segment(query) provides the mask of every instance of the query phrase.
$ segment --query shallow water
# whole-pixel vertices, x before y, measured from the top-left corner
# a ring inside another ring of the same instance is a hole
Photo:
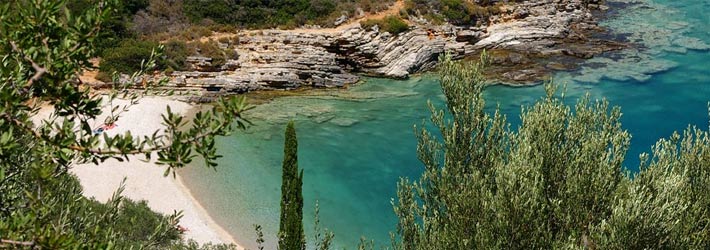
[[[441,105],[442,98],[435,75],[427,74],[404,81],[370,79],[345,91],[327,90],[325,96],[279,98],[271,103],[260,106],[249,115],[255,124],[246,134],[241,132],[218,141],[219,153],[223,155],[217,172],[198,167],[188,168],[181,172],[186,183],[218,223],[248,247],[254,248],[256,236],[252,224],[263,225],[268,247],[274,245],[278,224],[281,164],[285,123],[292,119],[296,121],[299,144],[299,166],[304,169],[304,214],[307,236],[312,240],[313,210],[316,199],[321,205],[321,224],[336,233],[336,246],[353,249],[361,236],[376,240],[377,245],[389,245],[389,232],[395,229],[395,220],[390,201],[395,195],[396,183],[400,177],[418,178],[423,168],[416,158],[413,125],[422,123],[428,116],[427,100]],[[622,0],[613,4],[627,6],[602,24],[637,44],[637,48],[591,59],[580,71],[557,73],[554,81],[566,84],[568,103],[588,92],[595,98],[606,98],[614,105],[622,106],[624,126],[634,138],[624,166],[632,171],[638,170],[638,154],[649,151],[655,141],[692,125],[708,127],[708,103],[710,97],[710,29],[710,3],[706,0],[681,0],[632,1]],[[519,122],[520,105],[531,105],[544,94],[543,87],[515,88],[495,86],[487,89],[485,93],[489,111],[498,106],[514,125]]]

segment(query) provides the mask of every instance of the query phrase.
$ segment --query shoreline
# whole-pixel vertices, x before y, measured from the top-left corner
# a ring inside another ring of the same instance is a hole
[[[552,72],[577,70],[582,62],[606,52],[619,50],[629,47],[626,43],[615,41],[613,36],[605,36],[605,30],[598,25],[608,9],[602,1],[592,0],[588,3],[570,0],[553,1],[547,0],[536,0],[498,6],[498,12],[476,23],[457,25],[446,23],[435,25],[423,20],[412,22],[407,31],[394,35],[375,28],[365,28],[357,23],[346,24],[334,28],[277,30],[273,29],[245,30],[229,33],[213,33],[205,37],[215,40],[239,36],[239,43],[222,42],[218,44],[240,55],[218,68],[212,67],[211,57],[193,56],[183,70],[157,74],[152,78],[168,77],[165,88],[181,91],[197,91],[203,93],[218,95],[274,90],[292,90],[304,87],[327,88],[339,88],[355,83],[364,76],[405,79],[414,74],[428,71],[436,66],[438,56],[449,52],[454,59],[473,58],[484,50],[489,51],[491,70],[487,73],[499,83],[514,86],[536,85],[547,80]],[[396,4],[387,10],[393,12],[403,6]]]
[[[175,171],[176,177],[174,180],[175,185],[191,200],[201,218],[207,225],[211,229],[215,231],[220,239],[225,243],[236,245],[237,250],[246,250],[245,245],[235,239],[236,238],[217,222],[210,213],[197,198],[197,197],[186,183],[183,173],[184,173],[183,169],[179,169]],[[190,107],[182,113],[183,117],[188,120],[192,119],[197,112],[205,109],[205,106],[201,104],[190,104]],[[188,168],[194,168],[198,167],[194,162],[187,165]],[[188,103],[183,101],[179,102]]]
[[[149,162],[145,161],[143,156],[129,156],[129,161],[120,162],[113,159],[109,159],[97,165],[91,163],[74,165],[69,171],[78,178],[83,190],[83,195],[88,198],[93,198],[100,202],[105,202],[112,197],[119,186],[123,183],[125,188],[121,196],[137,201],[145,200],[152,211],[164,214],[171,214],[177,211],[182,211],[182,216],[179,225],[188,229],[182,236],[182,240],[193,240],[200,244],[210,243],[215,244],[233,244],[240,250],[245,249],[225,229],[218,225],[185,184],[183,178],[177,172],[175,178],[163,175],[165,168],[155,164],[154,159]],[[130,107],[129,111],[121,115],[115,128],[105,131],[108,135],[122,134],[128,131],[135,136],[151,135],[155,131],[162,131],[162,120],[161,115],[165,112],[166,106],[170,106],[172,111],[189,119],[200,106],[190,104],[167,97],[149,96],[143,96],[137,105]],[[33,119],[36,123],[48,117],[53,112],[51,106],[44,106]],[[103,103],[104,114],[89,122],[91,126],[99,126],[102,122],[110,108],[107,103]],[[121,106],[128,104],[126,100],[116,99],[112,105]]]
[[[208,227],[215,231],[220,239],[224,243],[237,245],[236,246],[238,250],[245,250],[242,244],[237,241],[234,236],[233,236],[217,223],[214,219],[209,213],[196,198],[193,194],[189,187],[184,184],[183,178],[178,172],[175,179],[175,183],[192,202],[201,218],[206,223]],[[193,165],[188,167],[194,167]]]

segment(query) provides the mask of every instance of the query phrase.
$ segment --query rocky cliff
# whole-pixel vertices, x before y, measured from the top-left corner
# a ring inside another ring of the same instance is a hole
[[[269,89],[290,89],[304,86],[321,87],[336,87],[357,82],[360,74],[398,78],[403,78],[434,66],[440,53],[448,52],[459,58],[479,53],[484,49],[488,49],[493,57],[492,63],[499,66],[493,73],[495,78],[507,83],[527,84],[542,79],[549,70],[569,69],[575,58],[587,58],[604,51],[619,48],[620,44],[587,37],[598,29],[592,9],[605,8],[595,1],[569,0],[533,0],[502,6],[500,14],[491,17],[480,27],[461,27],[449,25],[432,25],[425,22],[413,22],[409,31],[396,35],[379,31],[377,26],[366,30],[356,24],[341,29],[279,30],[246,31],[238,33],[239,43],[235,48],[239,59],[229,61],[217,70],[210,70],[211,59],[202,57],[189,58],[194,71],[172,72],[168,86],[196,88],[226,92],[240,92]]]

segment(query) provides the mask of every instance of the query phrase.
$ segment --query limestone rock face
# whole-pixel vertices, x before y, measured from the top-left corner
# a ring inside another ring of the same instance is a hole
[[[405,78],[414,73],[431,68],[444,51],[448,51],[458,57],[465,55],[466,42],[457,42],[454,27],[440,26],[433,29],[426,30],[422,28],[415,28],[407,32],[394,36],[388,33],[381,33],[374,30],[367,30],[357,27],[346,30],[337,38],[329,50],[337,54],[343,62],[352,67],[353,71],[379,76],[398,78]]]
[[[544,46],[548,45],[550,40],[559,39],[564,39],[574,34],[573,26],[577,24],[591,24],[596,27],[594,20],[586,6],[580,0],[539,0],[535,1],[527,1],[512,7],[508,7],[504,9],[502,14],[494,19],[492,23],[487,27],[485,37],[474,45],[478,48],[516,48],[524,50],[545,50]]]
[[[558,46],[569,41],[586,41],[583,32],[597,27],[591,12],[581,0],[533,0],[501,7],[501,14],[489,18],[486,27],[462,27],[447,25],[412,24],[409,30],[398,35],[382,32],[376,28],[364,29],[357,25],[345,25],[349,28],[245,31],[238,33],[239,43],[235,49],[239,57],[235,60],[229,60],[218,70],[210,72],[211,58],[195,57],[188,58],[194,71],[173,73],[168,86],[197,88],[226,92],[241,92],[270,89],[291,89],[301,87],[338,87],[357,82],[360,74],[397,78],[405,78],[410,75],[434,67],[441,53],[450,52],[455,59],[478,53],[484,49],[503,49],[516,52],[509,55],[503,62],[515,64],[529,63],[526,57],[532,54],[548,56],[561,55],[587,58],[595,55],[578,48],[574,50]],[[539,73],[523,70],[500,75],[514,81],[523,81]]]

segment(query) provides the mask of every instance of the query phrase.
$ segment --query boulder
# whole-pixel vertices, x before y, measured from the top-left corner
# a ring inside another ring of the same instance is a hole
[[[336,26],[338,26],[348,21],[348,16],[344,15],[342,15],[336,19],[333,24]]]

